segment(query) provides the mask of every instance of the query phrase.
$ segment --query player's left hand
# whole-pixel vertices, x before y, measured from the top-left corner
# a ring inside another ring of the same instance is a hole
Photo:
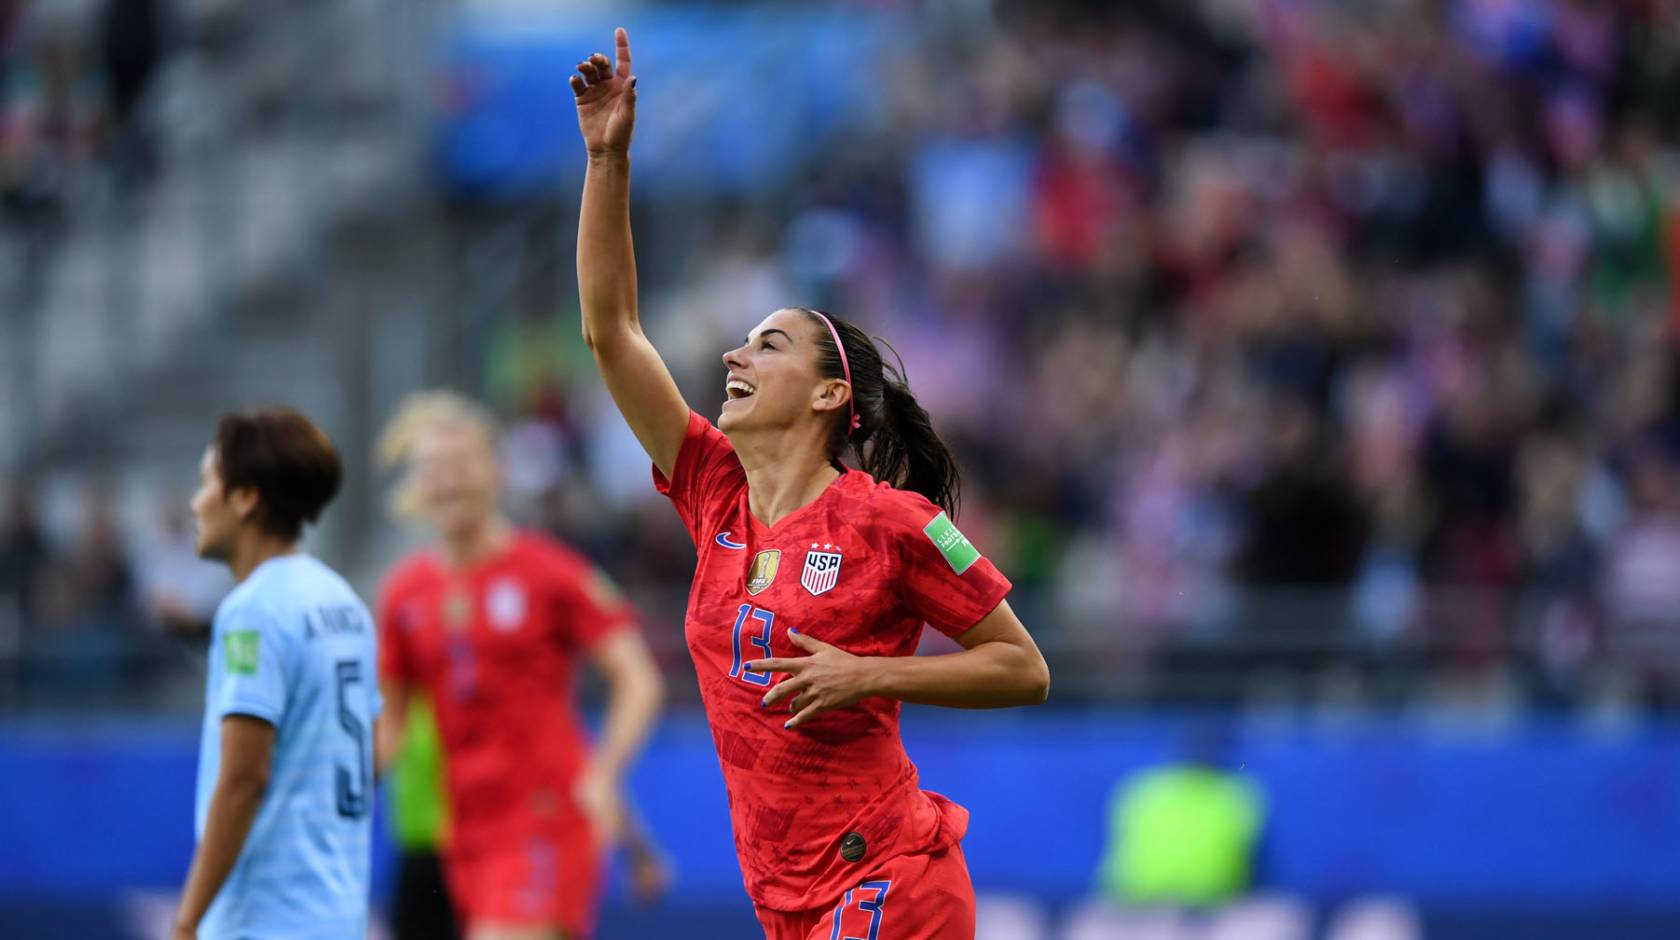
[[[196,940],[196,930],[190,927],[180,924],[176,924],[172,929],[169,935],[169,940]]]
[[[763,704],[768,707],[788,698],[793,715],[783,726],[791,730],[818,714],[851,705],[871,694],[868,682],[870,672],[865,657],[856,656],[827,643],[790,630],[788,634],[790,641],[811,655],[798,658],[769,658],[746,663],[748,671],[788,673],[789,677],[776,684],[764,697]]]
[[[630,880],[632,894],[639,903],[650,904],[658,900],[668,889],[670,882],[670,872],[658,852],[642,849],[631,853],[630,862]]]
[[[601,844],[610,847],[618,842],[623,826],[623,799],[619,782],[607,773],[591,767],[580,773],[575,781],[573,797],[581,811],[588,817]]]

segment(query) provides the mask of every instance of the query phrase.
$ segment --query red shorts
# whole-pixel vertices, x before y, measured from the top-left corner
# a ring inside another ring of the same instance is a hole
[[[801,912],[783,912],[755,906],[755,912],[768,940],[973,940],[976,929],[976,898],[959,844],[930,855],[905,855],[884,860],[862,873],[855,886],[827,907]]]
[[[593,934],[602,886],[603,868],[600,852],[587,823],[561,827],[550,824],[492,840],[459,838],[445,856],[445,868],[450,894],[463,927],[486,923],[527,926],[559,926],[569,938],[584,938]]]

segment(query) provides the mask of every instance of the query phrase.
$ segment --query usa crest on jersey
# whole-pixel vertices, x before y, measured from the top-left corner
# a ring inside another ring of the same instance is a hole
[[[801,584],[813,595],[820,595],[833,589],[836,585],[842,561],[841,552],[828,550],[838,547],[828,544],[821,545],[821,550],[816,543],[812,543],[811,550],[807,552],[801,577]]]
[[[490,586],[486,602],[486,610],[490,624],[497,632],[508,633],[518,629],[524,621],[527,607],[527,598],[524,590],[518,582],[512,579],[501,579]]]

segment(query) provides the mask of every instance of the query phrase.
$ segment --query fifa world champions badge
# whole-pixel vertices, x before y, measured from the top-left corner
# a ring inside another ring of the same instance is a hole
[[[807,552],[801,576],[801,584],[812,595],[821,595],[831,590],[836,586],[842,560],[841,554],[834,545],[812,543],[811,550]]]
[[[746,579],[746,589],[750,595],[757,595],[769,587],[773,582],[779,569],[781,550],[766,550],[758,552],[753,560]]]

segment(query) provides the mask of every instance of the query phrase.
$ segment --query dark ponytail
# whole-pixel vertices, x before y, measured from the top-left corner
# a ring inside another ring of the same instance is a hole
[[[899,489],[918,493],[956,518],[960,505],[960,479],[955,457],[935,430],[928,412],[917,402],[906,381],[901,358],[897,367],[886,363],[874,341],[858,327],[830,314],[799,307],[819,329],[819,370],[824,377],[844,379],[847,365],[850,369],[853,404],[860,423],[856,431],[850,431],[850,411],[837,412],[830,441],[830,455],[837,460],[850,446],[864,472]],[[844,346],[846,361],[844,365],[823,317],[827,316]]]

